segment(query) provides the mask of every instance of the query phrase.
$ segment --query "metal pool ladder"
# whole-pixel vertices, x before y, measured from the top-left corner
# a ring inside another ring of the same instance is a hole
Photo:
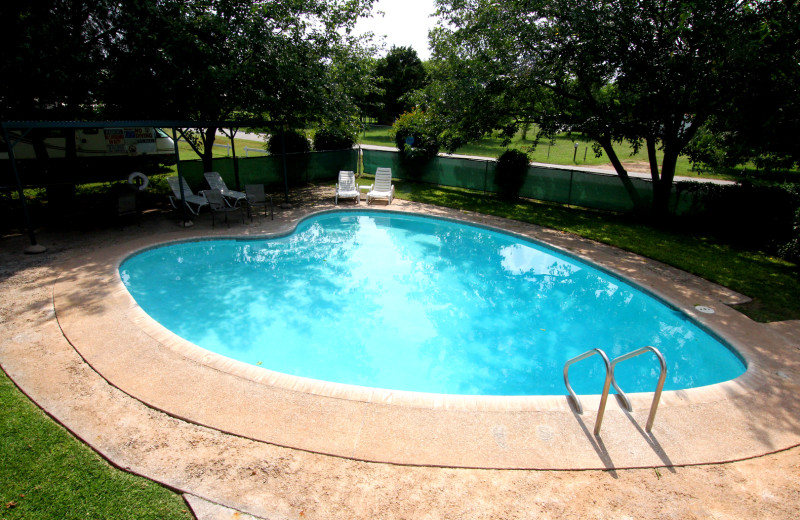
[[[595,436],[599,434],[610,388],[612,384],[620,396],[627,411],[632,412],[632,406],[629,399],[616,382],[614,376],[615,366],[620,362],[630,359],[651,350],[658,358],[660,365],[660,374],[646,426],[647,433],[651,431],[667,373],[666,360],[659,350],[651,346],[646,346],[618,357],[611,361],[602,349],[596,348],[583,353],[567,361],[564,366],[564,381],[566,386],[579,414],[583,414],[583,408],[579,398],[570,385],[568,375],[569,366],[594,355],[599,355],[603,360],[606,370],[606,376],[594,431]]]

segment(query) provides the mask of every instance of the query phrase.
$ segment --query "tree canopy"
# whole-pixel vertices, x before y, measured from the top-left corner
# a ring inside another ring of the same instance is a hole
[[[33,2],[0,2],[0,16],[4,27],[0,34],[4,57],[0,62],[0,118],[5,120],[46,118],[57,119],[70,119],[84,117],[91,114],[103,77],[103,65],[106,52],[114,43],[114,26],[117,14],[114,2],[103,0],[93,2],[61,0],[44,0]]]
[[[625,139],[647,150],[653,184],[653,211],[665,214],[678,158],[700,128],[714,116],[732,109],[731,100],[740,99],[742,89],[752,89],[751,70],[763,56],[780,50],[764,44],[764,27],[776,28],[771,2],[736,0],[680,1],[648,0],[528,0],[500,3],[489,0],[437,0],[441,24],[432,33],[433,81],[425,97],[445,146],[451,150],[492,130],[503,129],[508,135],[526,122],[535,121],[546,134],[565,130],[583,133],[605,151],[638,208],[645,208],[612,144]],[[664,152],[661,164],[657,163],[656,150]],[[796,8],[790,12],[797,26]]]
[[[2,3],[0,15],[10,29],[2,34],[6,58],[0,66],[0,117],[4,119],[149,119],[224,120],[243,115],[275,120],[290,126],[320,119],[341,120],[357,117],[356,90],[371,82],[362,64],[369,52],[362,39],[349,35],[357,19],[370,11],[373,0],[146,0],[138,2],[67,0],[44,0],[40,2]],[[209,156],[216,129],[205,129],[200,142]]]
[[[749,68],[743,70],[740,82],[744,87],[736,90],[728,100],[729,107],[712,115],[689,148],[687,153],[693,161],[716,167],[732,167],[752,161],[758,168],[790,168],[800,163],[800,100],[800,23],[797,2],[769,2],[759,8],[765,13],[754,39],[758,42],[742,51],[753,53]]]
[[[376,115],[381,123],[392,124],[397,117],[413,108],[413,104],[406,95],[427,85],[427,73],[415,50],[411,47],[400,47],[392,46],[386,56],[377,60],[375,73],[379,80],[379,85],[383,90],[383,94],[378,96],[379,103]]]

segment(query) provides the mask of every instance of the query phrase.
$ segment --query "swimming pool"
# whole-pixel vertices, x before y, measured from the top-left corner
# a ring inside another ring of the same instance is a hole
[[[284,373],[340,383],[400,390],[467,395],[565,395],[561,371],[566,360],[592,348],[603,348],[611,358],[648,344],[663,351],[669,368],[665,390],[699,387],[732,379],[746,370],[739,356],[684,315],[625,282],[556,251],[506,233],[447,220],[387,213],[333,212],[305,219],[291,235],[273,239],[209,240],[171,244],[138,253],[120,264],[120,277],[143,310],[167,328],[196,345],[234,359]],[[644,355],[617,366],[616,379],[625,392],[653,391],[658,375],[658,364],[652,356]],[[605,372],[596,358],[571,367],[570,376],[576,392],[584,394],[600,393]]]

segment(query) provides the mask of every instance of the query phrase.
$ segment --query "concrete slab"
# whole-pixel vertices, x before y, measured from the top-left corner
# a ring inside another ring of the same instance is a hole
[[[197,520],[264,520],[248,514],[244,514],[240,512],[195,496],[190,494],[183,494],[184,498],[190,507]]]

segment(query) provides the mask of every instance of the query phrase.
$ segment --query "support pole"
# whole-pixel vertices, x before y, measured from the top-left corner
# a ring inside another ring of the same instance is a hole
[[[286,158],[285,137],[285,124],[283,124],[281,132],[281,148],[283,164],[284,176],[285,202],[281,206],[285,209],[291,209],[291,205],[289,201],[288,176],[288,171]]]
[[[13,149],[16,143],[11,141],[5,124],[2,125],[3,136],[8,147],[9,159],[11,163],[13,172],[17,186],[19,197],[22,205],[25,222],[31,245],[23,251],[27,254],[38,254],[46,251],[46,247],[38,244],[35,235],[30,218],[22,184],[20,178]]]
[[[183,184],[183,178],[181,172],[177,133],[181,130],[174,127],[172,129],[174,146],[176,161],[176,171],[178,175],[179,182],[178,180],[181,200],[179,201],[181,205],[181,221],[180,225],[183,227],[190,227],[194,224],[187,216],[186,209],[185,194]]]
[[[236,156],[235,145],[235,136],[238,131],[238,126],[229,128],[230,135],[226,134],[224,129],[222,129],[223,134],[230,139],[230,150],[232,151],[232,155],[234,172],[235,189],[241,192],[241,186],[238,161]]]
[[[234,142],[235,135],[238,131],[238,127],[236,128],[231,128],[230,130],[231,134],[230,137],[234,171],[236,191],[241,191],[241,186],[239,168],[238,160],[236,155],[235,146],[235,140]]]

